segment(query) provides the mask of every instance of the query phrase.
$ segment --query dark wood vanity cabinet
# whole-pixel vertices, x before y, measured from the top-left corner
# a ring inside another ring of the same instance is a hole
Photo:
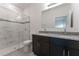
[[[57,43],[55,42],[59,40],[56,38],[52,38],[48,40],[50,40],[50,55],[53,56],[63,56],[64,52],[63,54],[63,48],[58,45],[63,43]],[[55,39],[57,40],[54,40]]]
[[[40,41],[39,43],[40,39],[39,41],[39,36],[35,36],[31,37],[33,38],[32,42],[33,42],[32,46],[33,45],[32,49],[33,47],[33,52],[38,55],[40,55]]]
[[[70,39],[69,46],[68,55],[71,56],[79,56],[79,41],[71,40]]]
[[[79,49],[70,49],[69,52],[69,56],[79,56]]]
[[[68,47],[69,43],[68,39],[64,39],[60,38],[51,37],[50,42],[51,46],[50,50],[51,52],[51,56],[68,56],[68,52],[69,46]]]
[[[49,47],[50,49],[49,42],[49,37],[40,37],[41,41],[40,42],[40,51],[41,55],[46,56],[50,55],[49,54],[49,50],[50,52]],[[43,41],[43,39],[44,39],[44,40]],[[45,42],[45,43],[44,44],[44,42]]]
[[[33,47],[33,51],[36,55],[41,56],[79,56],[79,41],[71,40],[60,38],[50,37],[39,35],[32,35],[33,40],[32,38],[33,42],[32,43]]]
[[[49,54],[49,50],[50,52],[49,47],[50,49],[49,44],[49,37],[40,36],[36,35],[33,35],[33,45],[32,43],[33,47],[33,51],[36,55],[43,56],[48,56]]]

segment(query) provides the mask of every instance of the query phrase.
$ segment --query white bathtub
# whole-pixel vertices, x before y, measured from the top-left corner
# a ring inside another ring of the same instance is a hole
[[[28,49],[29,46],[32,42],[32,40],[29,40],[25,41],[22,43],[15,45],[11,47],[0,50],[0,56],[2,56],[12,52],[16,50],[24,47],[24,51],[27,52],[29,48]]]

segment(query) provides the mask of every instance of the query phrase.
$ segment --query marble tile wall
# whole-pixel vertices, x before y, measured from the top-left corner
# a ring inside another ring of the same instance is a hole
[[[0,21],[0,49],[2,49],[13,46],[14,45],[18,44],[24,41],[29,39],[29,27],[28,23],[26,24],[12,23],[13,22]]]

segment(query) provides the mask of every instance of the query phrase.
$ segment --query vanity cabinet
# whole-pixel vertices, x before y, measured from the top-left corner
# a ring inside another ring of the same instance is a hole
[[[69,48],[68,53],[69,56],[79,56],[79,41],[71,40],[69,44]]]
[[[33,51],[36,55],[40,55],[40,41],[39,43],[40,39],[39,41],[39,36],[33,36],[33,41],[32,39],[33,45],[32,43],[33,47]]]
[[[39,35],[32,35],[33,40],[32,38],[33,42],[32,41],[33,49],[34,54],[38,55],[39,56],[79,56],[79,41],[73,40],[62,38],[51,37]]]
[[[33,35],[33,44],[32,42],[33,47],[33,51],[36,55],[43,56],[48,56],[49,54],[49,50],[50,52],[49,47],[50,49],[49,44],[49,37],[40,36],[36,35]]]
[[[51,46],[50,50],[51,54],[49,55],[54,56],[64,56],[68,55],[68,51],[67,53],[68,49],[67,45],[68,47],[68,41],[64,39],[59,38],[51,37],[50,42]]]
[[[69,52],[69,56],[79,56],[79,49],[70,49]]]

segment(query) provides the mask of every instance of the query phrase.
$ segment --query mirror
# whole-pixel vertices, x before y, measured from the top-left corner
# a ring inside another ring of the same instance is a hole
[[[72,13],[73,9],[72,10],[72,5],[70,4],[64,3],[66,4],[63,4],[59,6],[53,8],[47,9],[49,10],[42,11],[42,18],[41,23],[42,27],[41,25],[42,30],[46,29],[46,31],[56,31],[63,32],[66,31],[64,30],[69,31],[69,29],[73,29],[70,27],[73,27],[73,23],[72,19],[73,21],[72,17]]]
[[[67,16],[59,16],[61,17],[56,17],[55,20],[55,28],[66,28],[67,20]]]

